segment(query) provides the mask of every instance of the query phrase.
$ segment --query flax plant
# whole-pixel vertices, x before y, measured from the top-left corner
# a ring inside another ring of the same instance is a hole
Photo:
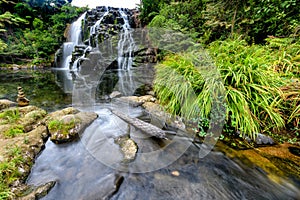
[[[262,46],[256,45],[248,46],[245,41],[238,39],[213,42],[210,46],[209,50],[214,61],[221,74],[226,90],[225,96],[227,107],[226,116],[227,122],[242,134],[255,138],[256,134],[267,130],[279,130],[285,126],[285,122],[281,105],[282,103],[282,92],[280,88],[284,83],[278,73],[272,69],[270,63],[274,63],[274,60],[269,49]],[[193,117],[197,115],[202,118],[209,118],[209,114],[211,110],[212,100],[209,90],[214,87],[203,78],[203,74],[197,70],[189,58],[193,56],[191,52],[184,54],[167,56],[163,62],[156,67],[155,90],[160,100],[172,114],[178,114],[187,117]],[[191,88],[196,97],[196,101],[190,104],[189,109],[182,109],[182,104],[189,95]]]

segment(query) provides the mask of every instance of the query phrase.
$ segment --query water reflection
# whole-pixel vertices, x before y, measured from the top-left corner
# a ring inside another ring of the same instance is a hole
[[[73,73],[75,72],[72,72],[68,69],[56,68],[52,68],[52,71],[55,77],[55,80],[58,86],[60,86],[64,93],[68,94],[72,94],[73,90],[73,82],[75,77]]]
[[[12,101],[16,101],[17,95],[17,87],[19,86],[23,87],[23,90],[26,96],[30,100],[30,104],[40,107],[48,111],[54,111],[71,105],[71,95],[64,92],[56,83],[54,74],[49,70],[33,70],[0,70],[0,99],[8,99]]]

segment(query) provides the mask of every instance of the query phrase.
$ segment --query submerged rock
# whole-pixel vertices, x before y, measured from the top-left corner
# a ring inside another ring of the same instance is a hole
[[[29,187],[24,193],[29,193],[24,195],[18,198],[20,200],[37,200],[42,198],[46,196],[53,187],[55,186],[56,182],[52,181],[47,183],[36,187],[34,186]]]
[[[124,177],[120,175],[116,174],[110,174],[106,176],[99,180],[99,187],[101,187],[101,188],[100,192],[99,190],[94,192],[92,191],[88,194],[86,195],[84,199],[105,199],[103,200],[109,199],[118,191],[124,179]]]

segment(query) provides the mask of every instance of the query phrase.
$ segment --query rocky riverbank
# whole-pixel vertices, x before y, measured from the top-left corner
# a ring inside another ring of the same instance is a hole
[[[97,117],[97,114],[92,112],[82,112],[74,108],[70,107],[50,113],[35,106],[17,107],[17,103],[2,99],[0,103],[0,167],[2,174],[1,178],[2,196],[6,195],[11,198],[28,199],[39,199],[47,194],[56,183],[52,181],[39,186],[27,186],[25,182],[30,172],[36,157],[44,148],[46,142],[49,139],[57,145],[64,143],[69,143],[78,140],[80,135]],[[258,144],[254,147],[241,150],[232,149],[221,141],[217,143],[216,149],[235,161],[245,164],[251,168],[256,168],[267,175],[273,182],[280,183],[282,178],[293,180],[296,184],[300,179],[299,146],[287,143],[281,144],[274,142],[271,144]],[[120,102],[126,102],[135,107],[141,106],[149,114],[158,121],[164,121],[166,125],[175,129],[184,129],[188,128],[181,120],[172,118],[163,110],[154,96],[150,95],[140,96],[123,97],[111,95],[111,98]],[[138,142],[129,137],[121,137],[115,139],[115,143],[119,145],[120,149],[124,157],[124,162],[130,162],[135,159],[135,155],[139,150]],[[195,140],[196,145],[198,140]]]
[[[45,191],[49,190],[54,184],[47,184],[38,188],[31,188],[25,184],[27,178],[36,157],[43,149],[46,141],[50,138],[50,140],[56,143],[60,143],[71,142],[78,139],[85,128],[97,118],[97,114],[92,112],[82,112],[72,107],[49,113],[42,109],[31,105],[23,107],[18,107],[17,103],[4,99],[0,101],[0,162],[1,178],[0,182],[1,192],[1,197],[17,198],[25,193],[29,193],[28,199],[34,199],[43,194],[46,195]]]

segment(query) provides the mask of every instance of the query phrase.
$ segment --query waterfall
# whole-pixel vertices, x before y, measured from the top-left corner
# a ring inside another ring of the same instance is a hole
[[[67,42],[64,43],[62,49],[63,49],[63,53],[62,60],[60,68],[65,69],[69,69],[70,64],[72,57],[72,53],[76,45],[82,44],[82,21],[85,17],[86,13],[85,13],[79,17],[76,21],[71,24],[68,34],[68,38]]]
[[[119,12],[121,16],[124,21],[124,23],[122,27],[123,31],[120,35],[119,41],[118,44],[118,59],[117,57],[118,65],[118,75],[119,79],[118,86],[118,90],[122,92],[125,95],[131,95],[134,91],[135,86],[134,86],[132,78],[132,74],[130,70],[132,66],[133,62],[133,53],[135,46],[134,40],[132,34],[131,28],[129,22],[128,17],[122,9],[120,7]]]
[[[82,21],[85,17],[86,13],[85,13],[79,17],[76,21],[72,23],[70,27],[69,34],[70,37],[69,42],[71,42],[75,45],[74,46],[82,43],[82,38],[81,40],[82,32]]]
[[[134,42],[130,28],[131,28],[129,22],[128,17],[121,8],[120,10],[119,8],[119,12],[124,21],[123,28],[123,33],[120,34],[120,39],[118,43],[118,68],[124,70],[130,70],[130,69],[132,66],[133,57],[132,53],[134,49]]]
[[[120,92],[124,95],[133,95],[137,84],[133,74],[133,60],[134,52],[136,47],[133,35],[134,29],[131,28],[132,18],[131,19],[132,11],[128,9],[101,6],[90,10],[84,14],[70,26],[68,41],[63,44],[63,54],[60,68],[68,72],[67,78],[73,81],[74,86],[78,83],[75,83],[76,79],[81,80],[80,83],[85,82],[83,85],[89,85],[93,84],[95,87],[103,81],[104,73],[114,73],[113,80],[107,81],[107,74],[105,81],[111,82],[112,88]],[[94,98],[92,95],[96,93],[94,91],[90,98]],[[82,26],[82,20],[84,20],[84,26]],[[83,34],[84,30],[87,34]]]
[[[109,11],[108,7],[105,7],[105,11],[104,13],[99,20],[98,19],[94,25],[90,27],[90,35],[89,46],[92,46],[91,42],[91,38],[92,39],[94,35],[96,35],[98,30],[100,29],[100,25],[104,18],[104,17],[108,15]],[[96,42],[96,47],[98,47],[98,39],[97,37],[95,38]]]
[[[72,53],[74,46],[73,42],[65,42],[63,45],[63,55],[62,57],[63,61],[61,67],[61,68],[66,69],[68,69],[72,56]]]

